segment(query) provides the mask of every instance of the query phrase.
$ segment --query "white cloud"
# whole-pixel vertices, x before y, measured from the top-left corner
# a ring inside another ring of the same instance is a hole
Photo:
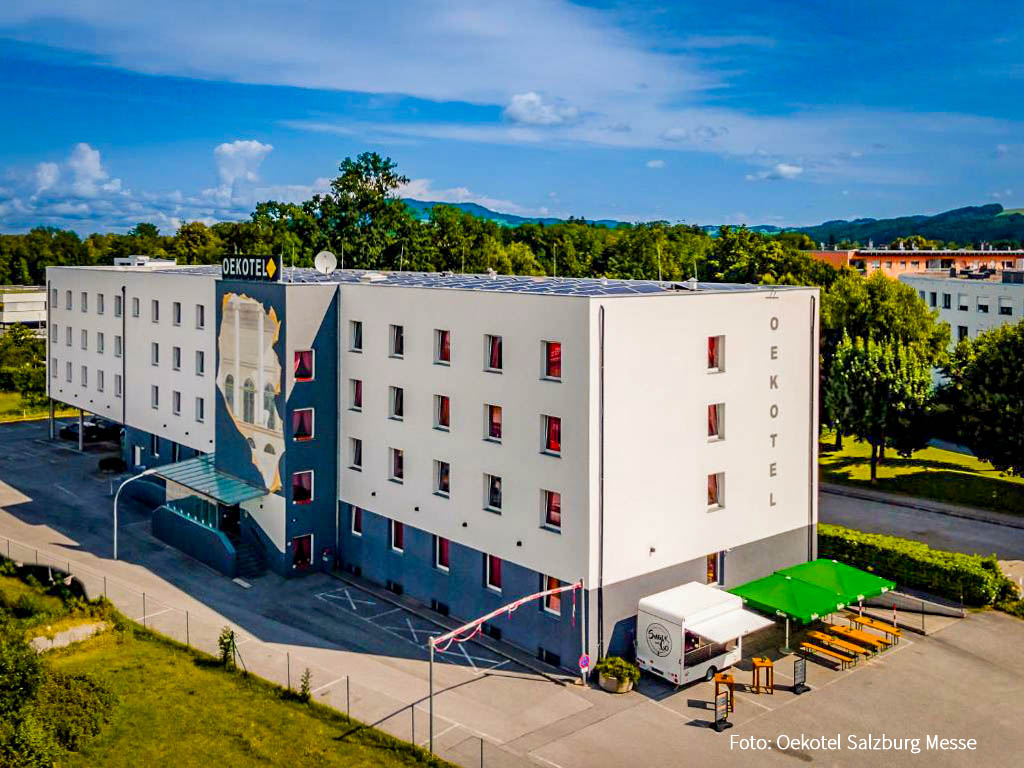
[[[34,173],[36,185],[36,194],[40,193],[51,188],[57,183],[60,172],[58,164],[51,162],[39,162],[36,167]]]
[[[248,182],[255,182],[259,180],[259,169],[267,155],[273,150],[273,146],[254,140],[237,140],[232,142],[219,144],[214,150],[214,156],[219,176],[223,185],[231,188],[237,181]]]
[[[665,164],[664,160],[658,159],[651,159],[653,160],[648,160],[645,164],[647,168],[652,169],[659,169],[664,168]]]
[[[515,123],[522,123],[532,125],[558,125],[575,122],[579,119],[579,112],[576,107],[562,103],[546,103],[538,93],[530,92],[513,95],[509,103],[505,108],[503,113],[506,118]]]
[[[989,196],[995,199],[1009,198],[1013,196],[1013,190],[1008,188],[1006,189],[1000,190],[989,193]]]
[[[75,145],[66,163],[66,168],[70,175],[70,189],[73,194],[80,197],[94,197],[101,192],[120,192],[121,184],[120,179],[111,179],[102,164],[100,152],[84,142]],[[52,183],[47,189],[54,187]],[[37,165],[37,179],[39,169]]]
[[[694,35],[684,39],[681,43],[681,47],[692,49],[718,49],[738,47],[774,47],[776,42],[773,38],[755,35]]]
[[[805,169],[801,166],[789,163],[780,162],[775,164],[769,169],[755,173],[747,174],[744,178],[749,181],[774,180],[791,180],[800,176]]]

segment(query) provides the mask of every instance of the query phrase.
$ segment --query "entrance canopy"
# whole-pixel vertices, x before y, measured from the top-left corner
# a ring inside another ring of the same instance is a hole
[[[727,591],[740,597],[751,607],[771,615],[782,614],[803,623],[808,623],[843,608],[845,604],[835,591],[780,573],[776,573],[771,575],[733,588]]]
[[[267,495],[267,490],[244,481],[215,468],[213,454],[204,454],[194,458],[161,467],[155,470],[155,474],[224,505],[230,506]]]
[[[848,605],[885,593],[896,586],[894,582],[831,559],[817,559],[777,571],[779,575],[784,575],[828,589],[838,594],[841,601]]]

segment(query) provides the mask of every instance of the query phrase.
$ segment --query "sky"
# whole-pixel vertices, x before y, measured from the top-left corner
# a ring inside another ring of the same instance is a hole
[[[1024,60],[1024,4],[1003,2],[767,0],[694,0],[573,3],[562,0],[376,0],[372,3],[329,0],[144,3],[110,0],[15,0],[0,5],[0,232],[19,232],[42,224],[91,231],[125,231],[139,221],[152,221],[168,234],[186,221],[243,220],[260,199],[300,201],[326,189],[341,160],[367,150],[391,157],[410,181],[401,194],[418,199],[476,203],[511,214],[722,224],[810,225],[829,219],[906,215],[997,202],[1009,208],[1024,206]]]

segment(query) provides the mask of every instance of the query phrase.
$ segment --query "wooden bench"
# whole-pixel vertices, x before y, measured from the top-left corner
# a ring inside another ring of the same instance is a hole
[[[855,623],[863,627],[869,627],[885,634],[887,639],[893,642],[898,642],[903,632],[897,627],[870,617],[862,616],[850,616],[851,625]]]
[[[810,631],[808,636],[829,646],[832,646],[840,650],[853,655],[856,662],[860,655],[870,655],[871,651],[863,647],[842,639],[828,635],[824,633],[815,631]]]
[[[884,639],[860,630],[851,629],[837,625],[827,625],[830,632],[841,636],[861,645],[868,645],[877,651],[881,651],[888,647],[888,641]]]
[[[803,651],[816,653],[822,655],[839,662],[840,669],[845,669],[848,664],[852,663],[854,659],[841,653],[816,645],[806,642],[801,642],[800,647]]]

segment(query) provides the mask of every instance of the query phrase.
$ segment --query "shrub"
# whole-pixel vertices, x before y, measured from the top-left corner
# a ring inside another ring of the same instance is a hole
[[[45,726],[39,719],[30,712],[16,721],[0,721],[0,764],[8,768],[52,768],[61,755],[61,749]]]
[[[98,733],[116,702],[116,696],[87,675],[69,675],[50,670],[37,693],[36,700],[32,708],[34,715],[52,734],[56,742],[65,749],[77,751],[85,740]]]
[[[304,702],[309,702],[311,695],[311,670],[307,667],[304,671],[301,677],[299,695],[300,700]]]
[[[831,558],[894,580],[900,585],[921,590],[971,605],[988,605],[1015,595],[1013,582],[1002,574],[994,557],[983,557],[932,549],[923,543],[881,534],[866,533],[832,525],[818,524],[819,557]]]
[[[595,669],[598,673],[609,677],[613,677],[621,681],[629,681],[635,683],[640,679],[640,671],[638,667],[622,658],[614,656],[609,656],[602,659],[595,665]]]
[[[218,638],[218,645],[220,656],[220,662],[225,668],[232,669],[235,665],[234,653],[235,647],[234,634],[230,627],[225,626],[222,630]]]
[[[28,594],[21,594],[10,608],[12,614],[17,618],[29,618],[43,612],[40,602],[35,596]]]
[[[20,631],[10,625],[0,626],[0,722],[19,710],[33,699],[41,683],[43,672],[38,655],[28,645]]]

